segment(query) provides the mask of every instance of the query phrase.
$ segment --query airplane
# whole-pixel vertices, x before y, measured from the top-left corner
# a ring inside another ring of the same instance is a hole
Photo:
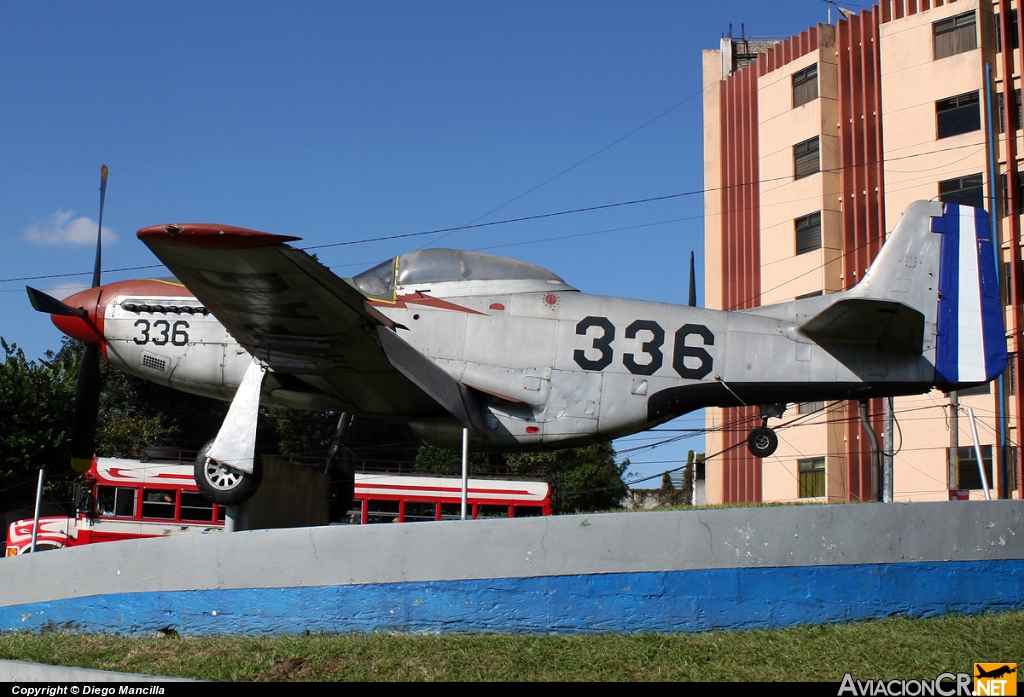
[[[52,314],[57,327],[127,373],[181,390],[232,402],[219,434],[196,460],[196,479],[205,495],[220,504],[237,504],[252,495],[260,483],[253,450],[259,405],[341,412],[336,442],[353,414],[408,423],[420,439],[457,448],[466,428],[471,450],[523,451],[572,447],[627,436],[704,407],[759,406],[763,423],[751,431],[747,446],[756,457],[770,457],[779,442],[767,419],[781,416],[787,403],[920,394],[937,387],[948,391],[986,383],[1002,373],[1008,356],[989,219],[983,209],[920,200],[910,205],[862,280],[850,290],[734,312],[586,294],[539,265],[471,251],[426,249],[393,257],[351,278],[339,278],[312,256],[290,244],[300,238],[215,224],[170,224],[142,228],[137,235],[175,277],[98,284],[99,249],[93,287],[61,301],[29,288],[35,308]],[[78,464],[92,462],[92,441],[78,433],[95,427],[95,410],[75,427]],[[93,400],[92,369],[82,362],[86,394],[83,404]]]
[[[1001,666],[990,671],[986,671],[978,665],[976,665],[977,678],[992,678],[997,679],[1010,674],[1016,672],[1016,668],[1006,664]]]

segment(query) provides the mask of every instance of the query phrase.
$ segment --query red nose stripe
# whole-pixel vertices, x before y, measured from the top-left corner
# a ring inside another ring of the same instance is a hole
[[[296,237],[263,232],[236,227],[207,224],[174,224],[147,227],[138,231],[137,235],[139,239],[147,243],[171,244],[211,249],[244,249],[271,245],[302,239]]]

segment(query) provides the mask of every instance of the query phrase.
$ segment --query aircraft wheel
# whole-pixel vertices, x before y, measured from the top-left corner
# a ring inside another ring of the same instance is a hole
[[[771,456],[776,450],[778,446],[778,437],[772,429],[766,426],[762,426],[752,430],[749,435],[747,440],[748,448],[753,455],[759,458],[765,458]]]
[[[220,505],[233,505],[241,503],[252,497],[258,489],[262,476],[262,467],[259,459],[256,460],[253,474],[246,473],[211,459],[206,455],[213,443],[212,439],[200,451],[195,461],[194,472],[197,486],[205,498]]]

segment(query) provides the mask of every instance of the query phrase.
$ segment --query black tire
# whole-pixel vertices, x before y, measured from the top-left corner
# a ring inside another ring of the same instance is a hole
[[[776,450],[778,446],[778,437],[772,429],[766,426],[762,426],[752,430],[749,435],[747,441],[749,450],[755,457],[762,458],[766,458],[772,455]]]
[[[262,464],[259,458],[255,460],[253,473],[249,474],[210,459],[206,455],[213,443],[212,439],[200,451],[194,464],[194,474],[197,486],[205,498],[220,505],[234,505],[244,502],[253,496],[258,489],[262,478]]]

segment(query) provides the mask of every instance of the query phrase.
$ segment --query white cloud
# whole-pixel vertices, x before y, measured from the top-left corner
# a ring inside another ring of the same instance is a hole
[[[64,299],[79,292],[89,289],[89,285],[70,283],[66,283],[51,287],[45,290],[46,293],[58,299]]]
[[[95,245],[98,222],[84,216],[73,218],[73,211],[58,211],[50,215],[49,219],[42,223],[29,225],[25,227],[24,239],[37,244],[58,245],[72,244],[89,245]],[[117,242],[117,236],[105,225],[102,232],[102,241],[106,244]]]

